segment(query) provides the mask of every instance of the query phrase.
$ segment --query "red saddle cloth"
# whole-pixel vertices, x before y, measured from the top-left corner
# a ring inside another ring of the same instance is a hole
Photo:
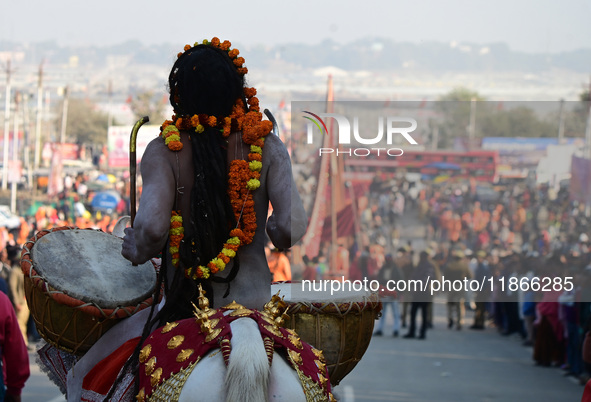
[[[140,336],[129,340],[122,345],[111,354],[99,362],[83,379],[82,402],[89,402],[102,401],[108,394],[111,388],[115,382],[125,363],[131,356],[140,340]],[[126,401],[133,400],[136,395],[132,395],[134,383],[133,378],[127,378],[119,384],[119,388],[110,401]]]
[[[265,314],[255,310],[245,310],[237,315],[223,314],[230,310],[221,308],[209,318],[213,332],[206,333],[202,331],[197,320],[192,318],[171,323],[155,330],[144,343],[140,355],[139,380],[140,393],[137,397],[138,401],[145,400],[165,381],[194,363],[211,350],[220,348],[227,364],[231,350],[230,341],[232,336],[230,325],[234,320],[247,316],[257,322],[269,356],[276,350],[283,350],[293,368],[315,383],[326,397],[326,400],[333,400],[327,369],[321,352],[301,340],[293,330],[277,327]],[[102,401],[109,392],[126,361],[130,358],[140,339],[139,337],[126,342],[110,355],[98,363],[84,378],[82,400],[86,402]],[[132,395],[134,380],[128,376],[118,387],[112,400],[121,401],[135,400],[136,396]]]
[[[143,344],[140,356],[139,381],[140,394],[138,400],[147,399],[159,386],[173,375],[185,369],[211,350],[221,348],[226,364],[231,350],[230,341],[232,336],[230,325],[234,320],[247,316],[255,321],[258,325],[266,347],[268,356],[272,354],[274,350],[283,350],[293,368],[317,384],[326,396],[326,400],[332,400],[331,387],[328,377],[328,372],[321,352],[310,345],[300,340],[295,331],[275,326],[265,314],[255,310],[245,310],[240,314],[224,314],[228,309],[221,308],[209,318],[212,329],[209,334],[202,331],[200,325],[196,319],[186,319],[169,324],[154,331]]]

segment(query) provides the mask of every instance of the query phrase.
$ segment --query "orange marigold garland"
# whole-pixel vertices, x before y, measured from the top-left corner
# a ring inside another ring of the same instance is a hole
[[[236,159],[231,161],[228,176],[228,192],[237,224],[236,228],[232,229],[229,237],[218,254],[208,264],[195,267],[190,267],[185,270],[185,276],[192,279],[205,278],[224,270],[226,266],[236,254],[238,247],[252,243],[257,228],[252,191],[260,187],[260,172],[262,168],[262,152],[265,136],[270,133],[273,127],[271,122],[263,120],[255,88],[243,88],[248,108],[247,112],[241,98],[237,100],[230,115],[217,117],[204,114],[198,114],[191,116],[179,116],[173,115],[172,120],[166,120],[161,126],[161,136],[170,150],[180,151],[183,146],[180,137],[180,130],[193,130],[200,135],[206,127],[219,129],[222,136],[227,137],[233,132],[242,131],[242,140],[251,147],[248,160]],[[179,266],[179,249],[184,233],[180,211],[172,211],[169,248],[175,268]],[[239,74],[244,75],[249,71],[243,66],[245,58],[239,57],[239,49],[230,49],[231,45],[229,41],[220,42],[215,36],[211,41],[205,40],[201,44],[212,46],[227,51]],[[186,44],[184,51],[189,51],[192,47]],[[183,51],[178,56],[183,56]]]

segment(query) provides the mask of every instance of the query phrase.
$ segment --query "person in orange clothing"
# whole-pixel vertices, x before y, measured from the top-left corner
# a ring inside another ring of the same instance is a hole
[[[454,214],[450,222],[449,240],[452,242],[458,242],[461,236],[462,232],[462,220],[458,213]]]
[[[45,207],[41,206],[42,207],[39,207],[35,213],[35,221],[37,225],[38,228],[43,228],[45,225],[44,221],[46,218],[46,212]]]
[[[439,224],[441,231],[440,236],[440,240],[444,241],[449,239],[453,214],[452,210],[446,207],[441,214],[439,220]]]
[[[27,240],[31,229],[29,225],[26,220],[22,217],[20,217],[20,221],[21,223],[19,229],[17,240],[17,244],[20,245],[24,244]]]
[[[327,273],[328,276],[337,280],[345,280],[349,279],[350,264],[349,263],[349,252],[341,240],[339,243],[335,251],[335,260],[334,267],[330,269]]]
[[[473,228],[473,218],[470,212],[471,211],[464,211],[462,214],[461,219],[464,227],[465,227],[470,230],[474,229]]]
[[[110,221],[111,223],[111,218],[109,215],[105,214],[97,223],[98,228],[105,232],[108,232]]]
[[[475,202],[474,206],[473,215],[473,227],[475,232],[479,232],[485,230],[490,220],[490,211],[481,209],[480,202]]]
[[[288,258],[282,250],[275,248],[271,248],[269,254],[267,258],[270,271],[273,276],[273,282],[286,281],[291,281],[292,277],[291,270],[291,266],[290,262]]]

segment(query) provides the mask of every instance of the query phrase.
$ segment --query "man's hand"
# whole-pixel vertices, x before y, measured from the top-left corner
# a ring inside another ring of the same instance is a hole
[[[138,261],[137,256],[137,249],[136,245],[134,229],[130,227],[124,229],[125,235],[123,241],[122,249],[121,253],[123,257],[135,264],[140,264],[145,261]]]

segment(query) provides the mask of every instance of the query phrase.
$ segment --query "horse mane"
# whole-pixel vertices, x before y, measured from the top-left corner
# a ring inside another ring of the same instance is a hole
[[[231,324],[232,334],[231,349],[225,382],[227,391],[226,402],[250,401],[257,402],[267,401],[267,393],[269,382],[270,367],[269,362],[257,323],[249,318],[242,318],[235,321]]]

